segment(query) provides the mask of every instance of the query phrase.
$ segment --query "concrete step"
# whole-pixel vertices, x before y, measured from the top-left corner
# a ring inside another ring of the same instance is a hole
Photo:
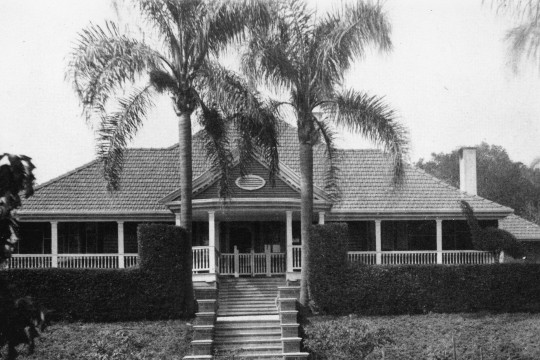
[[[261,337],[265,336],[272,337],[279,336],[281,339],[281,330],[278,328],[262,329],[258,328],[248,329],[234,329],[228,328],[230,329],[220,329],[216,330],[214,334],[215,338],[221,338],[244,337]]]
[[[221,286],[220,288],[220,292],[221,290],[236,289],[276,289],[281,285],[276,283],[277,284],[241,284],[237,285],[237,284],[233,285],[229,285]]]
[[[254,297],[250,298],[244,298],[244,299],[240,297],[236,298],[235,296],[235,298],[231,298],[223,299],[219,302],[219,306],[223,306],[225,304],[251,304],[264,303],[277,305],[276,299],[274,298],[263,297],[259,298]]]
[[[270,311],[266,312],[262,311],[253,312],[245,311],[228,311],[226,312],[220,312],[219,311],[218,316],[225,316],[229,317],[240,316],[259,315],[272,315],[276,314],[276,311]]]
[[[277,322],[266,322],[262,323],[252,322],[227,322],[225,323],[221,322],[217,322],[214,328],[216,332],[224,330],[253,330],[257,329],[264,330],[272,330],[281,329],[281,325],[278,320]]]
[[[214,360],[228,360],[233,358],[236,359],[262,360],[283,360],[283,356],[281,352],[277,353],[251,353],[240,354],[232,353],[228,354],[226,352],[222,354],[218,352],[214,357]]]
[[[224,293],[219,299],[218,304],[222,304],[225,301],[275,301],[276,297],[278,296],[274,294],[268,295],[270,294],[251,294],[247,295],[237,294],[229,294],[225,295]]]
[[[247,308],[252,309],[277,309],[277,306],[273,303],[247,303],[243,304],[239,303],[224,303],[220,305],[219,309],[223,310],[224,309],[243,309]]]
[[[252,293],[267,294],[271,294],[276,293],[277,295],[277,289],[270,288],[266,289],[256,288],[252,288],[250,289],[224,289],[220,290],[219,295],[219,297],[221,297],[225,294],[248,294]]]
[[[276,342],[275,344],[268,342],[250,343],[247,342],[243,343],[219,344],[213,348],[219,352],[236,352],[240,354],[253,353],[278,353],[282,352],[282,346],[281,342]]]

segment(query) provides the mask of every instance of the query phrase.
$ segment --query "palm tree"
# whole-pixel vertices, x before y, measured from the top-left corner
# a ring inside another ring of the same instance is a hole
[[[218,55],[232,43],[245,38],[249,28],[266,25],[270,19],[266,4],[256,0],[217,2],[201,0],[133,0],[135,9],[150,26],[150,30],[138,38],[131,31],[121,31],[121,27],[110,20],[102,26],[92,24],[80,32],[76,45],[69,57],[67,77],[72,83],[82,105],[87,121],[99,123],[97,151],[104,164],[104,174],[111,190],[118,189],[123,157],[123,151],[141,126],[156,94],[169,94],[178,120],[181,199],[180,225],[188,231],[191,250],[192,194],[192,142],[191,115],[196,111],[206,139],[209,160],[221,170],[220,192],[222,196],[227,196],[229,183],[227,175],[231,164],[226,119],[231,120],[239,131],[240,162],[244,163],[254,144],[262,148],[262,153],[270,164],[270,178],[275,173],[277,166],[276,120],[242,79],[217,62]],[[187,286],[186,309],[188,314],[193,313],[193,286],[190,279]],[[148,41],[154,35],[158,41]]]
[[[321,137],[325,144],[327,157],[330,161],[327,179],[333,179],[335,174],[334,160],[335,154],[333,132],[329,126],[330,122],[367,137],[384,147],[393,159],[394,180],[399,183],[403,173],[403,158],[407,148],[407,138],[405,129],[395,121],[395,114],[379,98],[354,90],[341,89],[345,73],[356,57],[363,57],[366,45],[375,44],[383,51],[391,48],[389,24],[379,5],[364,4],[360,2],[353,5],[342,5],[339,9],[320,18],[301,0],[281,1],[275,8],[276,24],[258,33],[252,37],[243,60],[243,71],[251,77],[263,79],[266,84],[271,84],[286,92],[289,99],[278,104],[290,107],[295,112],[298,132],[301,181],[301,210],[302,270],[300,303],[306,306],[309,301],[309,267],[310,239],[309,228],[312,223],[313,201],[313,146],[319,142]],[[323,114],[321,120],[313,113],[320,109]],[[335,188],[335,182],[330,181],[326,184]]]

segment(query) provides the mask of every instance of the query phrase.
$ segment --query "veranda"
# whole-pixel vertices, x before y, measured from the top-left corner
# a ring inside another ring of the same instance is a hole
[[[286,210],[279,213],[273,212],[272,216],[256,217],[249,222],[247,215],[238,212],[233,216],[226,216],[220,211],[207,211],[204,217],[199,213],[193,224],[193,278],[199,281],[214,281],[218,275],[245,276],[286,274],[288,279],[293,280],[299,278],[301,267],[301,244],[298,211]],[[348,220],[350,237],[348,257],[350,261],[356,261],[374,265],[411,264],[488,264],[497,261],[492,253],[473,250],[467,225],[464,220],[433,218],[404,220],[388,219],[372,219],[353,221]],[[22,222],[22,239],[15,254],[7,264],[7,268],[85,268],[102,269],[129,268],[137,265],[137,252],[136,229],[139,222],[119,221],[83,221]],[[325,212],[317,212],[319,225],[325,223]],[[483,225],[497,226],[497,220],[486,220]]]

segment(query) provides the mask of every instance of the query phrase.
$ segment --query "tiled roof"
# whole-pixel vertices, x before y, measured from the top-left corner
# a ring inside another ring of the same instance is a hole
[[[95,161],[37,187],[35,195],[24,202],[20,213],[94,212],[109,213],[134,212],[168,212],[165,206],[159,203],[162,198],[179,188],[178,157],[178,145],[167,148],[159,149],[129,149],[125,155],[125,163],[119,191],[110,194],[106,189],[106,183],[102,176],[100,163]],[[341,190],[341,198],[333,205],[332,212],[396,213],[443,211],[460,214],[459,200],[464,199],[468,201],[476,212],[511,212],[512,210],[477,196],[468,196],[428,174],[411,166],[406,167],[405,183],[401,189],[395,189],[391,184],[392,175],[390,162],[380,150],[339,150],[339,182]],[[279,155],[281,161],[295,172],[299,173],[298,144],[296,129],[284,124],[281,130]],[[209,169],[200,135],[195,135],[193,139],[193,177],[196,178]],[[324,146],[320,145],[314,148],[314,181],[319,187],[324,188],[323,180],[325,171]]]
[[[164,149],[130,149],[126,152],[124,168],[120,183],[120,190],[112,193],[107,191],[105,181],[102,174],[102,164],[98,161],[93,161],[71,172],[37,187],[34,196],[24,201],[20,213],[29,212],[76,212],[81,211],[107,213],[107,212],[138,211],[145,212],[168,211],[158,202],[163,196],[179,187],[178,171],[175,165],[178,159],[176,147]]]
[[[500,228],[504,229],[510,232],[520,240],[540,240],[540,226],[534,223],[528,221],[514,214],[511,214],[499,222]]]
[[[432,212],[461,213],[459,200],[467,200],[476,212],[511,212],[512,210],[478,196],[470,196],[415,167],[407,165],[405,169],[404,185],[395,188],[392,184],[392,172],[391,163],[383,152],[376,150],[341,150],[339,168],[340,167],[339,182],[342,193],[342,199],[333,205],[332,211],[341,212],[354,211],[387,213]]]

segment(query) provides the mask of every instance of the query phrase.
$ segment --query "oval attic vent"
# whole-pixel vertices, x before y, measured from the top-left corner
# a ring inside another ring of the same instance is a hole
[[[265,180],[261,177],[256,175],[250,174],[243,177],[241,177],[237,178],[235,182],[238,187],[242,189],[252,191],[252,190],[256,190],[262,188],[265,184]]]

